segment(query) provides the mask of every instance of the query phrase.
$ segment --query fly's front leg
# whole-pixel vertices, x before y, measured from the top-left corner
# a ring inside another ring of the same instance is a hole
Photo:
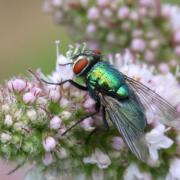
[[[88,88],[85,86],[83,86],[77,83],[71,79],[66,80],[59,83],[47,82],[46,80],[42,79],[41,79],[44,83],[54,85],[59,85],[60,86],[68,82],[74,86],[75,87],[81,90],[88,91]]]

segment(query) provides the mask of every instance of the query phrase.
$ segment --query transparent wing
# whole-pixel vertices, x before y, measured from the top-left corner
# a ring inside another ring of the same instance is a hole
[[[180,115],[179,115],[174,107],[159,95],[149,88],[141,83],[129,77],[124,75],[126,82],[140,99],[145,108],[145,109],[149,109],[154,113],[158,115],[159,115],[159,120],[161,120],[161,122],[169,126],[175,127],[176,128],[180,128]]]
[[[132,102],[128,102],[128,106],[127,107],[124,103],[120,102],[113,98],[109,96],[101,96],[101,102],[104,104],[107,115],[121,134],[124,140],[134,155],[140,160],[144,162],[148,161],[147,160],[148,154],[148,149],[145,141],[144,134],[144,128],[140,127],[136,121],[134,120],[139,120],[138,116],[133,110],[134,108]],[[142,120],[144,121],[143,117]],[[131,111],[130,112],[130,113],[127,112]]]

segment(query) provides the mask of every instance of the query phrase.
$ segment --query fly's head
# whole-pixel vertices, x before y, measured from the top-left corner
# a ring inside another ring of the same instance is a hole
[[[76,76],[82,76],[86,74],[91,68],[92,66],[101,60],[102,56],[100,51],[98,50],[91,50],[87,49],[85,44],[82,44],[84,45],[75,48],[71,47],[67,53],[67,57],[71,59],[72,61],[72,65],[73,71]]]

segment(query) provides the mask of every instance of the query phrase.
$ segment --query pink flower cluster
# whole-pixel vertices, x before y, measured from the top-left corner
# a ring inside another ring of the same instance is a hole
[[[59,0],[55,1],[51,0],[45,0],[44,7],[45,12],[50,12],[57,23],[61,25],[66,25],[73,38],[76,38],[76,41],[86,41],[90,48],[95,48],[108,49],[111,51],[116,52],[120,49],[129,48],[136,54],[140,55],[142,59],[148,62],[168,60],[173,60],[177,61],[180,57],[180,40],[179,42],[180,27],[177,28],[178,19],[180,15],[180,11],[178,7],[169,6],[165,5],[158,0],[140,0],[124,2],[121,2],[117,0],[112,1],[108,0],[103,1],[99,0],[95,1],[81,0],[71,1]],[[176,28],[174,28],[174,24],[176,24]]]
[[[86,144],[88,135],[97,127],[102,127],[102,117],[101,113],[95,116],[86,119],[64,136],[61,135],[78,120],[89,113],[94,111],[94,102],[87,92],[83,92],[69,84],[61,86],[47,84],[40,80],[42,78],[48,81],[57,83],[67,79],[74,78],[71,66],[60,66],[60,64],[64,64],[70,61],[68,54],[72,50],[72,46],[65,56],[58,53],[56,70],[46,78],[40,71],[32,73],[32,77],[28,78],[16,77],[6,82],[0,89],[0,145],[0,156],[11,161],[21,162],[36,163],[36,165],[44,166],[50,172],[54,171],[59,176],[59,169],[65,171],[73,169],[82,170],[85,175],[88,169],[88,175],[94,179],[104,178],[111,179],[116,177],[120,177],[126,179],[157,179],[161,177],[165,177],[169,180],[172,178],[180,178],[178,169],[179,165],[180,134],[177,129],[161,123],[159,116],[155,113],[153,114],[147,106],[146,111],[148,121],[148,128],[145,134],[145,139],[149,152],[149,156],[147,164],[137,161],[124,142],[120,133],[118,133],[114,126],[110,125],[109,131],[105,132],[98,131]],[[180,86],[178,80],[180,73],[177,67],[176,74],[173,74],[170,70],[173,63],[172,62],[160,64],[157,68],[138,61],[130,51],[126,50],[124,53],[107,56],[108,61],[114,65],[118,70],[130,77],[141,82],[158,93],[173,105],[177,107],[177,111],[180,111],[180,99],[179,90]],[[98,1],[103,8],[108,1]],[[159,172],[157,168],[161,168],[164,170]]]

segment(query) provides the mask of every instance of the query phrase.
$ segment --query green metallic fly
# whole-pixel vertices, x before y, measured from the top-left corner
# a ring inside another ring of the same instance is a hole
[[[64,135],[70,130],[83,120],[96,114],[102,111],[103,117],[104,126],[109,129],[108,120],[112,120],[111,121],[121,134],[124,140],[134,155],[140,160],[146,162],[148,155],[148,148],[144,136],[144,131],[147,125],[147,119],[145,113],[145,108],[151,108],[152,112],[159,112],[162,116],[163,123],[170,126],[175,127],[180,123],[180,118],[176,111],[177,110],[164,99],[149,88],[137,81],[125,75],[119,71],[113,66],[106,62],[101,54],[99,50],[90,50],[85,47],[85,45],[75,49],[71,48],[66,55],[73,61],[66,64],[61,64],[64,65],[72,64],[73,71],[75,75],[83,78],[85,86],[79,84],[71,79],[69,79],[59,83],[53,83],[42,80],[46,83],[56,85],[62,85],[68,82],[79,89],[84,91],[88,91],[90,95],[96,102],[95,108],[95,112],[92,113],[82,118],[78,121],[72,126],[63,133]]]

